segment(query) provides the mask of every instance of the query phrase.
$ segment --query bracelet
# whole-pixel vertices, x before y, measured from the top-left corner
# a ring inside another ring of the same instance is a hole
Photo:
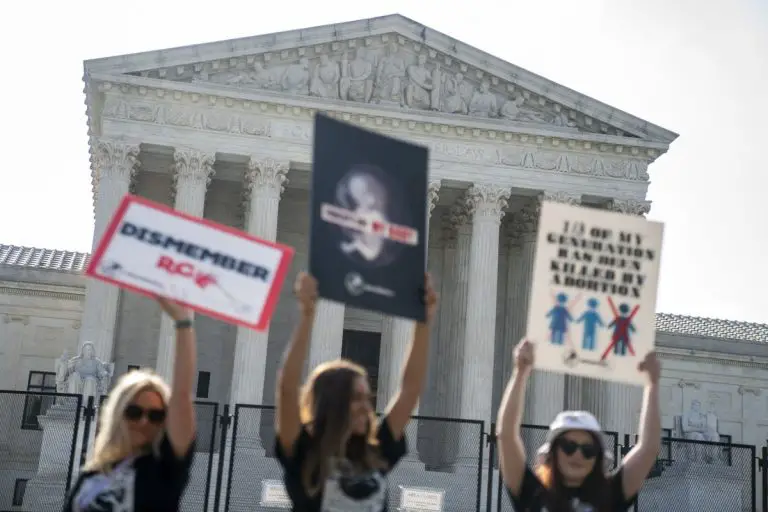
[[[187,319],[183,320],[180,320],[175,322],[175,327],[177,330],[184,329],[188,329],[193,327],[193,323],[191,319]]]

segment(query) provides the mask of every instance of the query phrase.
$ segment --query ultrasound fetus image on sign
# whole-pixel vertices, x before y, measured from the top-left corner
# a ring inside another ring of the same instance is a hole
[[[335,197],[336,205],[323,205],[321,214],[324,220],[337,225],[341,231],[340,251],[356,264],[369,267],[379,267],[389,265],[395,261],[406,245],[416,245],[418,241],[418,231],[410,227],[413,223],[406,205],[402,199],[403,195],[394,182],[376,165],[354,165],[347,174],[337,184]]]

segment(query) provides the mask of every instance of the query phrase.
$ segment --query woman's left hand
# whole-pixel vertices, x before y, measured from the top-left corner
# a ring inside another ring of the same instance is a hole
[[[427,322],[431,323],[437,310],[439,300],[438,295],[435,291],[432,284],[431,276],[427,273],[425,276],[425,290],[424,301],[426,305],[427,309]]]
[[[191,311],[186,307],[181,305],[176,302],[163,297],[157,297],[157,300],[164,312],[170,316],[175,321],[179,321],[186,320],[191,318]]]
[[[638,371],[647,373],[651,384],[656,384],[660,381],[661,365],[656,355],[655,351],[652,351],[647,354],[642,362],[638,366]]]

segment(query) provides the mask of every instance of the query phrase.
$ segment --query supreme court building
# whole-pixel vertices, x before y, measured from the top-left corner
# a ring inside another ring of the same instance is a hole
[[[97,243],[122,196],[129,191],[174,208],[295,247],[296,256],[269,331],[256,332],[198,315],[199,398],[221,403],[274,404],[276,371],[297,316],[291,281],[307,264],[313,117],[317,112],[430,148],[428,267],[441,292],[441,306],[432,337],[429,379],[418,414],[492,421],[511,368],[513,347],[524,332],[540,201],[545,199],[638,215],[648,214],[647,192],[654,161],[666,152],[677,134],[494,57],[404,17],[392,16],[201,45],[86,61],[84,75]],[[115,363],[115,378],[134,366],[149,366],[170,377],[174,329],[153,301],[81,276],[88,255],[0,245],[1,389],[28,389],[34,373],[50,373],[64,350],[75,356],[85,341],[93,342],[98,360]],[[657,343],[664,365],[661,396],[665,427],[685,436],[681,419],[696,401],[718,419],[717,431],[737,442],[762,444],[768,434],[768,358],[765,354],[768,326],[659,314]],[[321,300],[311,344],[310,365],[344,356],[367,367],[381,410],[397,386],[413,323]],[[548,424],[563,407],[594,411],[607,430],[635,434],[641,399],[641,388],[537,372],[529,387],[525,423]],[[0,460],[19,447],[0,435]]]

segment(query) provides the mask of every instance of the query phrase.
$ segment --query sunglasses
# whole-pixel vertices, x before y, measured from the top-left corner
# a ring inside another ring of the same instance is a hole
[[[565,439],[558,441],[558,447],[565,455],[570,456],[574,455],[579,449],[585,459],[594,459],[598,454],[598,449],[593,443],[581,444]]]
[[[125,418],[131,421],[139,421],[142,417],[146,416],[149,422],[155,424],[160,424],[165,420],[166,414],[165,409],[145,409],[137,405],[127,405],[124,414]]]

